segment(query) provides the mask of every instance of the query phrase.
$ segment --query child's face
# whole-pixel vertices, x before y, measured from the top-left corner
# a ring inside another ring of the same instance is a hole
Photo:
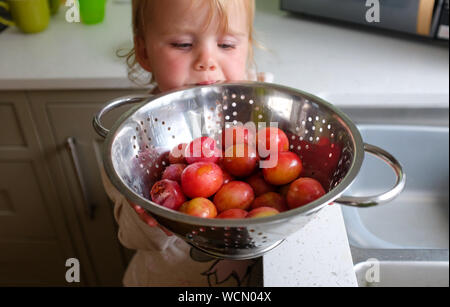
[[[156,0],[155,8],[152,14],[143,15],[149,25],[144,29],[145,37],[137,40],[137,56],[141,66],[153,73],[160,90],[165,91],[185,86],[211,84],[221,81],[238,81],[245,80],[249,47],[249,32],[245,7],[240,1],[227,1],[228,29],[227,33],[222,32],[220,26],[220,17],[214,14],[208,25],[208,16],[210,9],[206,1],[193,1],[192,5],[190,0]]]

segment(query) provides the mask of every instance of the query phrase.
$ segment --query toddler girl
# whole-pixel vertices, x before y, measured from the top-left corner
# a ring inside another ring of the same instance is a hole
[[[163,92],[186,86],[207,85],[219,82],[238,81],[253,79],[248,72],[253,56],[253,25],[255,5],[254,0],[132,0],[133,14],[134,52],[135,59],[141,67],[150,73],[156,86],[154,92]],[[129,203],[112,185],[103,172],[102,177],[106,191],[115,204],[114,215],[119,227],[118,239],[125,247],[137,250],[126,271],[123,282],[125,286],[244,286],[249,284],[255,264],[254,260],[231,261],[214,259],[198,251],[163,228],[140,207]]]

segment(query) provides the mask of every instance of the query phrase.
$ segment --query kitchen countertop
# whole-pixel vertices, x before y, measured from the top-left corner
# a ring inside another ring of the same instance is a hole
[[[256,58],[259,70],[274,72],[276,82],[312,93],[336,105],[364,106],[393,105],[409,107],[449,107],[449,49],[447,43],[432,41],[418,37],[368,28],[302,17],[278,10],[278,1],[258,0],[259,8],[256,23],[256,29],[264,45],[270,50],[257,52]]]
[[[448,46],[434,44],[415,38],[324,22],[289,14],[278,9],[278,0],[257,0],[258,7],[256,21],[257,38],[268,50],[257,50],[255,55],[259,71],[272,72],[275,76],[275,82],[313,93],[339,106],[354,105],[395,105],[411,107],[449,107],[449,67]],[[109,0],[105,22],[99,25],[91,26],[65,22],[65,7],[61,7],[58,15],[54,16],[48,29],[44,32],[32,35],[24,35],[15,28],[10,28],[0,34],[0,90],[119,89],[137,88],[128,80],[124,60],[116,56],[116,49],[131,47],[131,14],[129,4],[118,4]],[[325,208],[302,230],[292,235],[281,245],[263,257],[264,286],[357,286],[346,232],[340,206],[334,205]]]
[[[357,287],[357,282],[353,268],[353,264],[344,222],[340,206],[335,204],[323,208],[304,228],[288,237],[283,243],[263,256],[263,274],[264,286],[271,287],[317,287]]]

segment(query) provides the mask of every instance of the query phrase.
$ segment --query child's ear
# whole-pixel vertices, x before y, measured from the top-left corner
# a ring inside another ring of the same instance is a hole
[[[143,39],[139,37],[135,37],[134,40],[135,49],[135,53],[136,59],[142,68],[143,68],[149,72],[153,72],[152,71],[151,67],[146,48],[145,43]]]

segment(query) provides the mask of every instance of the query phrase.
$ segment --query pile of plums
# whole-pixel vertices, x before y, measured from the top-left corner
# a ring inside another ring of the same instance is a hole
[[[153,202],[170,209],[179,211],[189,215],[206,218],[251,218],[271,216],[287,210],[303,206],[325,194],[325,191],[320,182],[312,178],[300,177],[303,168],[301,158],[293,152],[289,151],[289,139],[283,131],[275,127],[269,127],[261,129],[256,132],[242,126],[226,128],[223,132],[220,146],[214,139],[207,137],[201,137],[194,140],[189,144],[181,144],[172,149],[168,158],[170,164],[163,171],[161,180],[156,182],[151,189],[150,195]],[[277,157],[269,167],[261,167],[262,163],[271,161],[271,157]],[[260,154],[261,148],[265,149],[264,156]]]

